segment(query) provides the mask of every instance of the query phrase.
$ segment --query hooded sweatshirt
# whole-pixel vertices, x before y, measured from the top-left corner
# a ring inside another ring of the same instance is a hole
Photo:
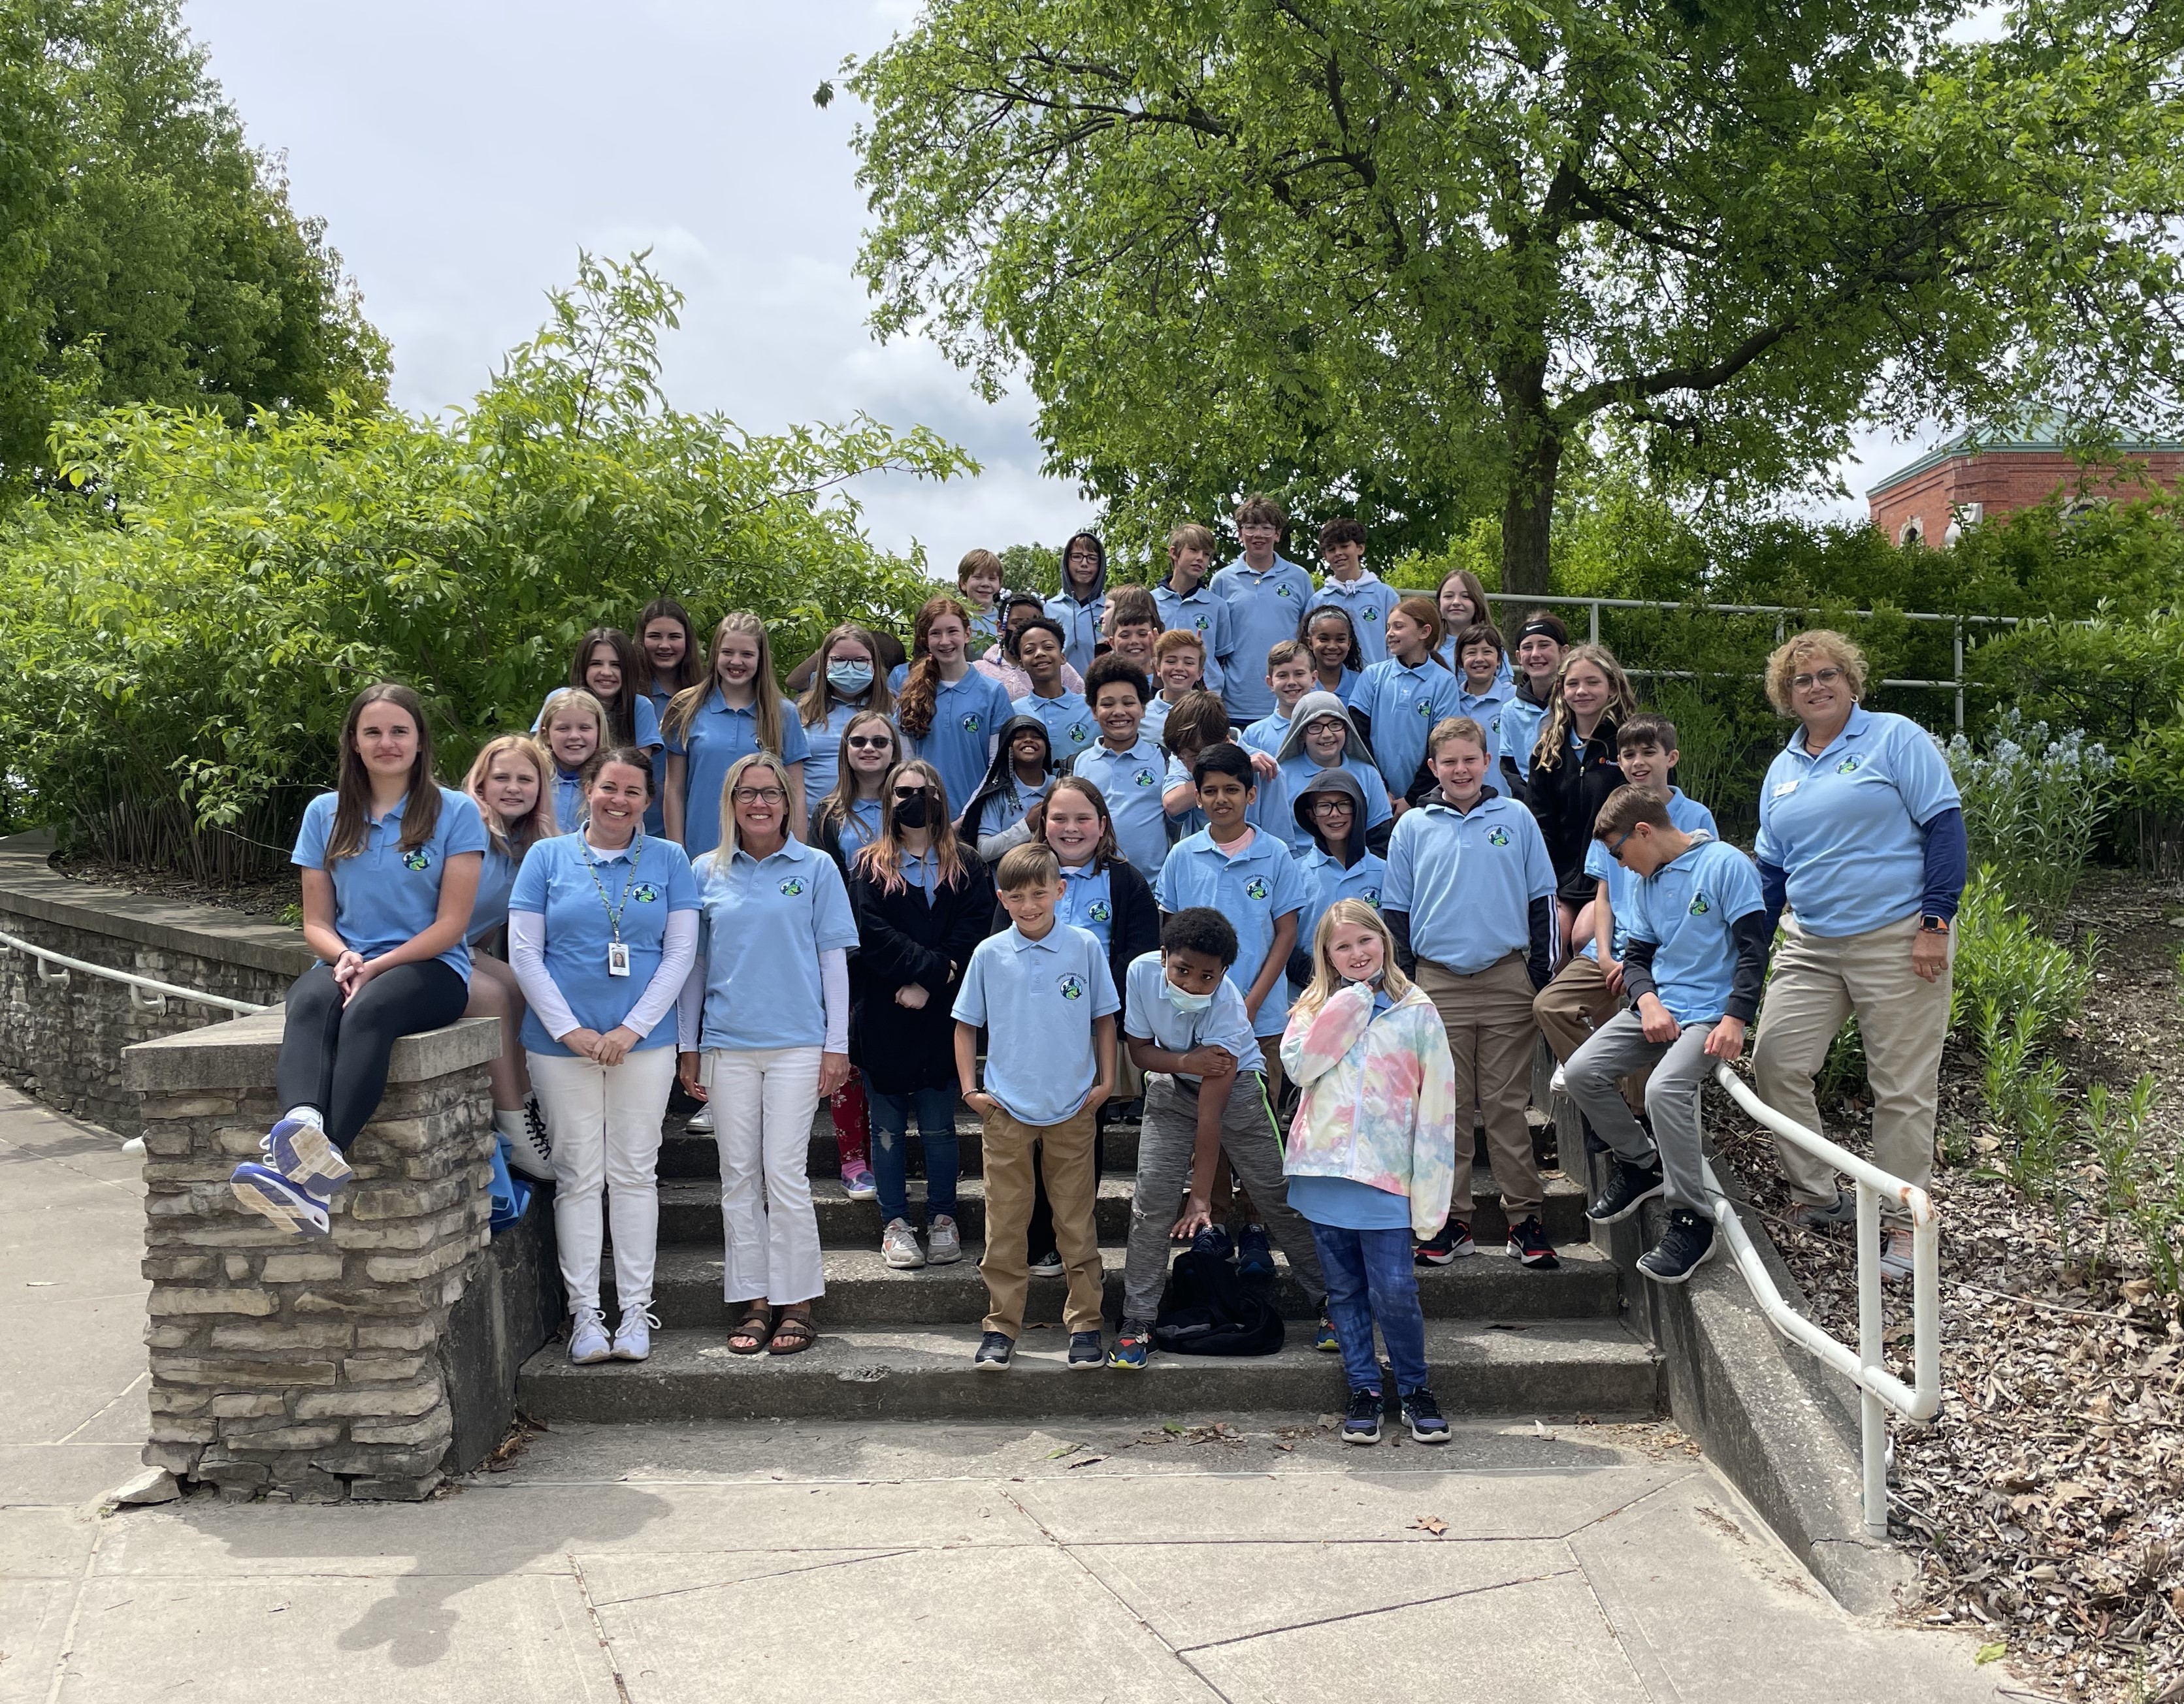
[[[1266,813],[1267,821],[1285,835],[1294,853],[1301,855],[1316,849],[1310,831],[1300,828],[1290,805],[1323,769],[1304,743],[1304,731],[1312,721],[1329,716],[1339,718],[1346,733],[1340,763],[1325,767],[1344,769],[1357,781],[1366,799],[1363,829],[1368,838],[1385,847],[1384,826],[1393,820],[1384,782],[1373,760],[1368,745],[1338,697],[1333,693],[1316,689],[1299,699],[1276,755],[1279,772],[1268,786],[1281,796]]]
[[[1074,535],[1062,546],[1061,592],[1045,601],[1045,613],[1064,628],[1064,663],[1082,676],[1089,670],[1100,642],[1108,581],[1107,560],[1103,546],[1094,534],[1081,532]],[[1079,537],[1090,541],[1098,553],[1099,567],[1088,598],[1079,599],[1071,586],[1067,565],[1068,551]]]
[[[1379,910],[1387,869],[1385,860],[1367,849],[1365,821],[1367,799],[1364,789],[1349,771],[1340,766],[1322,770],[1308,780],[1291,803],[1295,825],[1306,835],[1313,849],[1295,857],[1307,895],[1299,915],[1297,940],[1288,972],[1299,993],[1310,981],[1314,933],[1327,910],[1339,899],[1358,899]],[[1340,858],[1324,849],[1311,815],[1315,797],[1337,792],[1352,801],[1353,813],[1348,840]]]
[[[1031,805],[1046,795],[1056,768],[1051,738],[1044,721],[1030,715],[1011,716],[1001,727],[998,745],[985,777],[964,809],[961,821],[964,836],[978,843],[979,856],[991,864],[1007,846],[1000,845],[989,854],[987,844],[1004,832],[1021,823]],[[1016,776],[1011,753],[1013,739],[1020,731],[1035,731],[1047,744],[1042,778],[1035,787],[1026,787]]]

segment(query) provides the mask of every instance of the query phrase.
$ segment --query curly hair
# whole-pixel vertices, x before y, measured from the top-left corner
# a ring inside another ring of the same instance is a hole
[[[962,624],[967,638],[971,624],[969,615],[956,598],[943,594],[929,599],[917,611],[914,619],[911,662],[897,704],[897,721],[903,732],[919,740],[929,734],[936,710],[940,665],[929,652],[928,641],[932,627],[944,616],[953,615]]]
[[[1862,649],[1846,636],[1832,629],[1806,630],[1788,638],[1769,655],[1765,671],[1765,691],[1771,704],[1782,716],[1794,716],[1791,682],[1801,662],[1816,657],[1832,662],[1842,669],[1854,699],[1863,700],[1868,677],[1868,661]]]
[[[1601,716],[1602,726],[1613,727],[1638,712],[1638,701],[1628,678],[1612,651],[1603,645],[1584,643],[1570,648],[1562,658],[1551,691],[1549,703],[1532,755],[1532,766],[1541,771],[1557,769],[1568,747],[1574,721],[1564,699],[1564,683],[1572,668],[1580,663],[1590,663],[1602,671],[1609,685],[1609,700]]]

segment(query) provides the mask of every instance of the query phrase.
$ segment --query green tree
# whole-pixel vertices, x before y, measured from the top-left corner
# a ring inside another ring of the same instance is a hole
[[[0,471],[16,482],[47,461],[47,438],[55,415],[76,407],[144,403],[213,409],[237,425],[254,409],[326,410],[338,391],[367,408],[383,401],[390,361],[319,220],[298,217],[277,161],[254,149],[181,23],[178,0],[0,0],[0,319],[7,326],[0,379]]]
[[[907,33],[855,67],[849,85],[872,110],[855,137],[875,220],[861,260],[883,336],[924,328],[990,392],[1020,367],[1036,396],[1050,466],[1108,501],[1111,534],[1149,537],[1177,514],[1212,514],[1244,487],[1277,489],[1303,513],[1354,507],[1394,552],[1437,549],[1473,515],[1499,515],[1506,587],[1544,591],[1563,459],[1599,432],[1629,437],[1663,477],[1760,491],[1809,476],[1846,450],[1853,424],[1988,418],[2045,407],[2094,437],[2117,398],[2143,417],[2175,415],[2176,269],[2168,220],[2179,199],[2178,11],[2130,0],[2029,0],[1997,42],[1951,42],[1972,0],[931,0]]]

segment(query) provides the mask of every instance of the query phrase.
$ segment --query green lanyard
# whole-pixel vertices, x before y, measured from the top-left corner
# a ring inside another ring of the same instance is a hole
[[[577,837],[587,867],[591,874],[608,916],[613,941],[618,945],[621,941],[619,927],[620,920],[636,884],[637,870],[644,844],[643,833],[639,827],[631,849],[628,870],[619,901],[610,900],[597,865],[581,831]]]

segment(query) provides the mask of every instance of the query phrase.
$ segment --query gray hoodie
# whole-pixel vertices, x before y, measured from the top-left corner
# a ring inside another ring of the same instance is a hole
[[[1278,764],[1301,755],[1311,760],[1303,741],[1303,731],[1312,721],[1331,715],[1340,719],[1347,732],[1342,757],[1358,760],[1369,766],[1373,762],[1370,749],[1337,694],[1325,690],[1315,690],[1304,695],[1294,707],[1284,736],[1275,755]]]

